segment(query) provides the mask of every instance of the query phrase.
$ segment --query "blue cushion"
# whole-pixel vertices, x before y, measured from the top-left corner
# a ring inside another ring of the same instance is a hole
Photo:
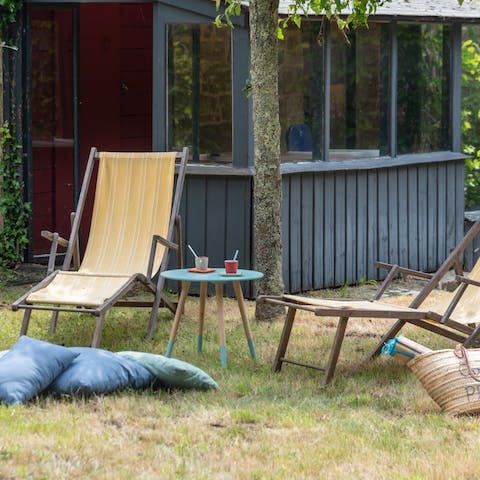
[[[0,358],[0,402],[8,404],[16,404],[26,402],[42,391],[60,374],[71,364],[78,354],[70,349],[43,341],[30,338],[26,336],[21,336],[14,346]]]
[[[142,388],[151,384],[154,379],[152,374],[146,369],[137,363],[106,350],[86,347],[73,347],[69,349],[79,356],[72,363],[50,386],[50,390],[56,394],[84,395],[83,396],[106,393],[123,388]]]
[[[218,384],[205,372],[199,368],[186,362],[156,354],[141,352],[124,351],[117,354],[137,362],[150,371],[161,385],[168,387],[187,389],[191,388],[202,389],[219,389]]]
[[[287,130],[286,134],[287,150],[290,151],[312,151],[312,135],[310,127],[307,125],[302,124],[298,125],[290,125]]]

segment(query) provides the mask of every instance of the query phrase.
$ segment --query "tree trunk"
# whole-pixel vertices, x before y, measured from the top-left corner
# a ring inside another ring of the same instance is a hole
[[[278,41],[277,36],[278,0],[250,0],[251,79],[253,98],[253,122],[255,169],[254,182],[254,239],[256,268],[264,273],[263,279],[258,282],[258,294],[279,295],[283,293],[282,266],[281,210],[282,200],[282,185],[280,171],[280,132],[278,90]],[[256,317],[261,320],[271,319],[282,313],[283,308],[259,302],[256,308]]]

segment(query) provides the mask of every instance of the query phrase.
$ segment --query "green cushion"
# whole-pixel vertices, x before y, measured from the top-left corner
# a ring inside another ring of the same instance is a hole
[[[166,357],[161,355],[142,352],[127,351],[117,352],[120,355],[137,362],[152,373],[163,386],[176,388],[189,389],[219,389],[218,384],[205,372],[199,368],[186,362],[176,359]]]

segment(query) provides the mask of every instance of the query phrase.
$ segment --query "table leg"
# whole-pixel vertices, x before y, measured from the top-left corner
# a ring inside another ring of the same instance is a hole
[[[215,284],[216,296],[217,310],[218,326],[220,349],[220,356],[222,368],[227,366],[226,347],[226,342],[225,327],[224,316],[223,293],[223,284]]]
[[[174,320],[171,331],[166,353],[166,357],[170,357],[173,347],[177,333],[179,325],[183,312],[185,303],[188,293],[190,285],[190,282],[182,282],[182,288],[176,311]]]
[[[200,282],[200,293],[199,316],[199,328],[197,342],[197,352],[200,353],[202,352],[203,340],[204,320],[205,314],[205,308],[207,289],[207,282]]]
[[[247,340],[251,356],[256,361],[256,352],[250,327],[247,315],[246,308],[240,282],[235,281],[232,282],[235,294],[239,308],[241,317]]]

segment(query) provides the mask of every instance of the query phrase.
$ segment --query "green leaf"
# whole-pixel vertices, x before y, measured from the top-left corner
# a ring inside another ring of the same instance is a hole
[[[293,20],[296,26],[300,29],[301,27],[301,19],[300,15],[295,15],[293,18]]]

